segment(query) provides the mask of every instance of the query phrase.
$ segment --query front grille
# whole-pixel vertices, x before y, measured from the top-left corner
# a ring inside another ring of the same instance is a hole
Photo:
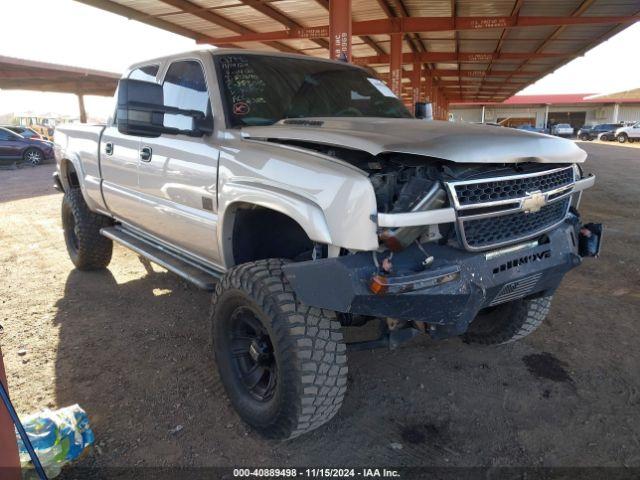
[[[455,192],[459,205],[463,206],[498,201],[519,199],[534,191],[546,192],[570,185],[574,182],[574,171],[572,166],[540,175],[524,176],[515,176],[511,178],[502,178],[497,180],[465,182],[454,186]]]
[[[532,213],[518,212],[504,215],[465,220],[462,216],[461,229],[464,243],[473,249],[478,249],[505,244],[532,237],[561,222],[566,216],[570,201],[569,196],[540,208],[538,212]]]

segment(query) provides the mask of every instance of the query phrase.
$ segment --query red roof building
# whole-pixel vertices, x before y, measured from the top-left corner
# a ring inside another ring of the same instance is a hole
[[[506,126],[516,126],[527,124],[540,128],[545,128],[556,123],[569,123],[576,129],[586,124],[629,122],[640,121],[640,88],[623,92],[608,94],[579,93],[573,94],[519,95],[512,96],[503,102],[497,103],[492,102],[454,103],[450,105],[451,117],[456,121],[499,123]]]

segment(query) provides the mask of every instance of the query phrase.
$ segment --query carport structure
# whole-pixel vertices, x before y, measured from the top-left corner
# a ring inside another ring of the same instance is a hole
[[[613,35],[639,19],[640,7],[638,0],[445,0],[78,0],[84,3],[174,32],[206,44],[298,53],[320,57],[339,58],[373,68],[407,104],[417,101],[432,101],[436,118],[446,118],[449,102],[502,101]]]
[[[77,94],[78,98],[81,122],[86,122],[86,113],[84,105],[84,95],[112,96],[115,91],[120,74],[34,61],[4,56],[0,56],[0,89],[30,90]]]

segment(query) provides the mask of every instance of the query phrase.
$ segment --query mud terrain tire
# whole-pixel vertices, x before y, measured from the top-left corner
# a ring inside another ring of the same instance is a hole
[[[553,296],[549,296],[521,299],[489,308],[485,312],[478,315],[471,323],[468,330],[463,336],[464,342],[488,345],[498,345],[513,342],[521,339],[534,332],[542,323],[548,314]]]
[[[64,194],[61,211],[63,228],[65,241],[70,258],[77,269],[82,270],[96,270],[106,268],[110,262],[112,256],[113,242],[100,234],[100,228],[112,226],[112,220],[105,216],[90,211],[79,188],[71,188]]]
[[[264,436],[279,439],[290,439],[315,429],[330,420],[341,407],[346,389],[347,377],[346,346],[334,312],[303,305],[297,299],[282,269],[286,260],[270,259],[243,264],[229,270],[217,285],[212,300],[211,316],[215,357],[221,379],[231,403],[242,419]]]

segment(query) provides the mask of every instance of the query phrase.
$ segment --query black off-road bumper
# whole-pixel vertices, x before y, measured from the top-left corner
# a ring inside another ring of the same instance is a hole
[[[415,245],[393,256],[391,260],[393,267],[391,274],[380,277],[386,285],[384,293],[372,293],[371,280],[380,273],[380,268],[375,266],[371,251],[340,257],[290,264],[285,267],[285,273],[299,299],[305,304],[346,313],[424,322],[428,323],[431,336],[441,338],[463,334],[481,308],[540,293],[551,293],[558,287],[565,273],[581,263],[579,218],[571,214],[563,224],[547,234],[543,242],[526,242],[518,248],[478,253],[471,253],[444,245],[422,244],[423,250],[435,258],[429,267],[422,266],[426,254]]]

